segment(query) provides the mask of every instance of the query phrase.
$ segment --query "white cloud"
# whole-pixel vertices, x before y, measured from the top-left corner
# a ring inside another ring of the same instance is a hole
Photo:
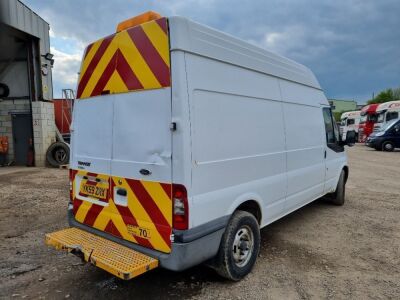
[[[69,54],[55,48],[51,46],[51,53],[54,54],[54,58],[55,62],[52,72],[54,87],[53,89],[55,97],[59,97],[61,93],[61,89],[66,88],[70,88],[75,89],[76,87],[78,77],[78,73],[80,66],[81,58],[81,54]]]
[[[375,91],[398,85],[400,62],[398,55],[400,47],[400,19],[398,15],[400,8],[400,0],[347,0],[331,1],[309,0],[254,0],[245,2],[238,0],[153,0],[143,1],[121,0],[106,1],[90,0],[47,1],[37,0],[23,0],[27,5],[31,7],[50,23],[52,39],[51,43],[54,48],[67,55],[60,55],[60,59],[56,60],[54,80],[62,86],[66,85],[62,80],[66,79],[71,82],[79,68],[75,53],[81,54],[85,45],[113,32],[118,22],[148,10],[154,10],[166,16],[178,14],[223,31],[290,58],[306,65],[314,71],[328,95],[336,98],[340,95],[360,95],[361,98]],[[66,68],[70,63],[72,72]]]

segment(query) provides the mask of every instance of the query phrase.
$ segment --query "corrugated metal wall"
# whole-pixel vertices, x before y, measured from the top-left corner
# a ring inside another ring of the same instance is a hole
[[[15,28],[36,37],[40,40],[40,54],[43,55],[50,52],[50,48],[49,33],[50,27],[48,23],[21,2],[17,0],[0,0],[0,22],[4,23],[7,25]],[[41,58],[41,65],[48,64],[48,76],[42,76],[42,94],[44,99],[49,100],[53,99],[52,90],[52,74],[49,62],[42,57]]]

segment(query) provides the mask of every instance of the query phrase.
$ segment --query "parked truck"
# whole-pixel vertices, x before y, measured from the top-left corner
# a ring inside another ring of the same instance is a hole
[[[351,131],[355,132],[356,138],[358,141],[359,127],[360,120],[361,118],[360,111],[352,111],[348,112],[344,112],[341,116],[341,122],[340,131],[342,135],[342,138],[345,139],[347,134],[347,132]]]
[[[374,124],[376,123],[377,119],[377,115],[376,110],[378,106],[378,104],[370,104],[363,107],[360,113],[361,117],[360,119],[358,135],[358,139],[360,143],[364,143],[368,137],[373,131]]]
[[[376,111],[377,115],[377,121],[374,125],[374,129],[373,130],[374,132],[378,131],[386,124],[390,121],[392,120],[396,120],[400,118],[399,114],[400,112],[400,100],[395,100],[397,101],[391,101],[380,104],[378,106]]]
[[[233,37],[181,17],[164,18],[154,13],[148,13],[120,23],[115,33],[88,45],[83,57],[71,130],[70,193],[68,212],[70,228],[46,234],[47,244],[79,255],[86,261],[123,279],[132,278],[157,267],[178,271],[206,262],[228,279],[239,280],[249,273],[256,261],[260,247],[260,229],[326,194],[335,205],[344,205],[345,186],[349,171],[344,145],[355,143],[354,131],[349,133],[345,142],[341,140],[328,102],[314,74],[304,66]]]

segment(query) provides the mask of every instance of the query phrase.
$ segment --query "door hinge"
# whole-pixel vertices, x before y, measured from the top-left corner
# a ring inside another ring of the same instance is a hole
[[[172,122],[170,125],[170,130],[172,131],[176,131],[177,130],[177,126],[176,122]]]

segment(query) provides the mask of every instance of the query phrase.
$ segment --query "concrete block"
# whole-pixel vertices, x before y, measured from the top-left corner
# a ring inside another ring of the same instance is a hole
[[[14,110],[15,109],[15,105],[13,104],[6,104],[4,107],[4,109],[10,111],[10,110]]]
[[[4,121],[3,123],[2,121],[2,126],[7,128],[7,127],[11,128],[12,126],[12,122],[10,121]]]
[[[0,115],[0,122],[9,121],[11,121],[11,115],[7,114],[8,115]]]
[[[21,111],[26,110],[30,109],[29,108],[29,105],[27,108],[27,105],[23,104],[16,104],[15,106],[15,110],[23,110]]]
[[[43,150],[42,145],[36,144],[34,146],[34,150],[36,154],[42,153]]]

